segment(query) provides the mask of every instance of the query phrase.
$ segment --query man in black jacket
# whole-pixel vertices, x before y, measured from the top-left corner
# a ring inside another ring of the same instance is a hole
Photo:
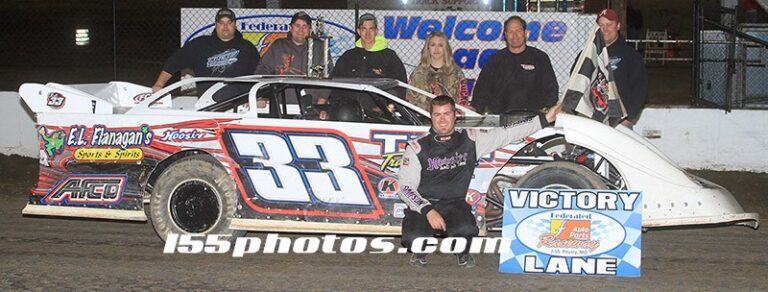
[[[388,48],[388,40],[382,36],[377,35],[377,21],[374,14],[366,13],[359,17],[357,31],[361,38],[356,43],[354,48],[346,51],[338,60],[332,73],[332,77],[353,77],[376,78],[391,78],[399,80],[403,82],[407,82],[406,72],[403,64],[401,60],[394,51]]]
[[[457,255],[459,266],[470,268],[476,265],[475,259],[469,252],[469,244],[479,231],[475,217],[465,199],[478,159],[487,154],[516,140],[522,139],[546,126],[554,121],[561,108],[560,104],[551,108],[549,112],[525,120],[519,121],[507,127],[488,130],[462,129],[455,129],[456,109],[454,100],[450,96],[442,95],[430,100],[431,112],[431,129],[426,136],[410,141],[405,151],[398,174],[399,189],[398,196],[408,207],[402,225],[402,245],[411,250],[413,242],[420,237],[431,237],[438,233],[453,237],[462,237],[466,239],[466,248]],[[410,262],[412,266],[422,267],[426,265],[426,254],[413,253]]]
[[[215,29],[212,35],[197,37],[173,53],[166,62],[156,81],[152,87],[152,91],[155,92],[163,88],[174,73],[186,68],[191,68],[196,77],[234,77],[253,74],[260,61],[260,57],[254,45],[243,38],[241,33],[236,30],[235,22],[236,18],[234,12],[227,8],[222,8],[215,15]],[[214,83],[208,82],[197,84],[197,92],[201,95]],[[214,95],[214,100],[222,99],[227,96]],[[228,91],[223,89],[219,91]]]
[[[604,9],[598,15],[597,21],[604,39],[605,43],[608,48],[608,54],[610,58],[610,64],[619,94],[626,109],[628,117],[621,123],[631,128],[638,119],[646,101],[647,91],[647,79],[646,72],[643,60],[639,53],[626,43],[624,37],[620,35],[621,26],[618,15],[613,9]]]
[[[477,80],[473,90],[471,105],[477,112],[499,114],[522,110],[537,111],[555,105],[558,99],[558,86],[555,74],[548,56],[544,51],[526,45],[527,33],[527,23],[518,16],[512,16],[504,22],[504,33],[508,47],[499,50],[488,59]]]

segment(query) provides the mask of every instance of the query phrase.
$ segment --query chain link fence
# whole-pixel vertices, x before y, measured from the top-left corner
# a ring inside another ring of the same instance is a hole
[[[12,1],[1,3],[0,24],[8,41],[0,42],[0,70],[6,78],[0,79],[0,90],[16,90],[22,82],[96,83],[118,80],[151,85],[168,56],[191,38],[212,32],[215,10],[228,4],[224,0],[184,1],[112,1],[84,0],[75,4],[43,1]],[[367,12],[375,12],[379,23],[379,34],[385,36],[403,61],[408,75],[418,64],[425,37],[432,30],[445,31],[454,50],[454,58],[471,82],[476,78],[488,57],[498,49],[504,48],[503,21],[513,14],[519,15],[528,21],[529,36],[528,44],[549,53],[561,90],[565,85],[570,68],[586,37],[586,33],[594,23],[594,16],[574,13],[521,13],[481,11],[398,11],[342,10],[282,9],[278,10],[258,9],[265,6],[263,1],[244,1],[245,8],[235,9],[238,17],[238,29],[262,51],[272,41],[286,35],[291,14],[304,10],[314,17],[324,15],[333,38],[331,52],[334,62],[346,50],[355,46],[355,16]],[[85,45],[76,43],[86,37]]]
[[[694,68],[696,96],[695,101],[698,105],[722,108],[729,111],[734,108],[768,108],[768,41],[768,23],[739,23],[740,16],[738,7],[730,8],[720,7],[722,13],[720,19],[716,20],[705,18],[702,6],[696,6],[694,26],[697,33],[694,40]]]

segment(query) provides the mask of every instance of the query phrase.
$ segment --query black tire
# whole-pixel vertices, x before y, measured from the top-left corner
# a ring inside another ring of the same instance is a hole
[[[235,213],[237,194],[235,184],[224,169],[212,158],[206,155],[193,155],[179,160],[173,163],[160,174],[154,187],[150,202],[151,221],[157,234],[164,242],[169,233],[189,234],[187,233],[229,235],[229,240],[233,240],[237,237],[245,234],[245,232],[230,229],[231,216]]]
[[[536,167],[521,177],[517,183],[517,188],[559,189],[606,189],[607,185],[600,176],[583,166],[572,162],[564,161],[557,161],[555,162],[548,162]]]
[[[499,184],[505,186],[514,187],[516,182],[514,178],[501,174],[497,174],[492,180],[486,195],[485,219],[487,223],[494,223],[501,220],[503,215],[503,211],[504,197],[502,188]]]

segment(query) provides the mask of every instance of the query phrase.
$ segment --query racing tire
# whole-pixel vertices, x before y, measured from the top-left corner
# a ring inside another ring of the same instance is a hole
[[[583,166],[572,162],[564,161],[558,161],[554,162],[548,162],[536,167],[521,177],[517,182],[516,187],[521,188],[552,189],[607,189],[607,184],[600,176]]]
[[[153,227],[160,238],[165,241],[169,233],[186,234],[221,234],[223,239],[231,241],[240,236],[244,235],[245,231],[233,230],[229,228],[232,216],[235,212],[237,200],[236,186],[231,178],[223,168],[212,158],[206,155],[193,155],[176,161],[163,171],[158,178],[152,192],[150,203],[150,209]]]

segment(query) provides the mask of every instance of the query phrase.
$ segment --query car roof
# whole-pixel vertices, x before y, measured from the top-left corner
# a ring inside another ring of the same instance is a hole
[[[255,82],[264,82],[268,81],[279,82],[290,82],[301,81],[303,84],[309,81],[324,82],[371,85],[381,89],[389,89],[398,85],[398,80],[390,78],[355,78],[351,77],[329,78],[320,78],[308,77],[297,75],[254,75],[252,76],[245,76],[237,78],[219,78],[211,77],[205,79],[215,79],[211,81],[224,81]]]
[[[359,84],[364,84],[374,86],[380,89],[389,89],[398,86],[398,80],[389,78],[331,78],[330,81]]]

